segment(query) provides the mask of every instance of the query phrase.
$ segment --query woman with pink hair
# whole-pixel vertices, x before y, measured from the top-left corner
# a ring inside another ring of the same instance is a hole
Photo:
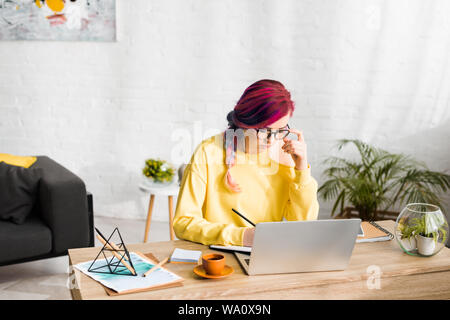
[[[279,81],[263,79],[254,83],[245,90],[234,109],[227,115],[228,129],[222,133],[202,141],[195,151],[183,174],[173,226],[178,238],[206,244],[253,246],[254,228],[231,210],[234,209],[246,216],[252,223],[279,221],[285,219],[289,221],[317,219],[319,207],[317,199],[317,182],[311,175],[307,159],[307,149],[302,132],[289,127],[288,122],[294,112],[295,106],[288,91]],[[297,135],[297,140],[287,139],[289,132]]]

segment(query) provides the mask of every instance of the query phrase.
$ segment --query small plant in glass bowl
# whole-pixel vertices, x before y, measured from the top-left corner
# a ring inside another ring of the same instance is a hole
[[[435,205],[423,203],[411,203],[404,208],[396,220],[395,231],[396,238],[400,246],[407,254],[423,256],[432,256],[438,253],[446,244],[449,227],[445,217],[439,207]]]
[[[409,252],[416,250],[417,248],[415,233],[415,228],[407,224],[401,224],[398,226],[399,234],[400,237],[399,241],[404,249]]]
[[[164,185],[172,183],[175,175],[176,170],[171,164],[164,160],[156,159],[147,159],[145,162],[145,166],[142,171],[146,179],[147,184],[155,185],[159,184],[160,185]]]
[[[430,215],[425,215],[421,217],[413,219],[414,226],[416,237],[418,253],[428,256],[433,254],[436,248],[437,242],[440,237],[443,243],[445,243],[447,239],[447,231],[446,229],[440,220],[436,219],[436,216]]]

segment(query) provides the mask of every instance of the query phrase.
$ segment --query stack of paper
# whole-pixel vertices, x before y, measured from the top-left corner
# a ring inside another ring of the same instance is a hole
[[[202,253],[201,251],[189,250],[187,250],[176,248],[172,254],[170,261],[172,263],[193,263],[197,264],[198,263]]]

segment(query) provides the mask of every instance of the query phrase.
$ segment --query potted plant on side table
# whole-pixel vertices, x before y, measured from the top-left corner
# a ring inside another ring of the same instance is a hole
[[[155,187],[162,186],[166,186],[173,183],[173,178],[175,174],[175,168],[171,164],[164,160],[156,159],[147,159],[145,162],[145,166],[142,171],[145,177],[145,184],[149,186]]]

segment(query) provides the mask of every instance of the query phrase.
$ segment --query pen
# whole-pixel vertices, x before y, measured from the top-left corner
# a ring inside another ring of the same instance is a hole
[[[166,258],[158,263],[159,264],[154,265],[153,267],[143,274],[143,277],[145,277],[149,275],[151,273],[156,270],[168,261],[170,257],[168,257]]]
[[[236,210],[233,208],[232,209],[233,213],[234,212],[249,223],[253,226],[255,227],[255,224],[248,219]]]

